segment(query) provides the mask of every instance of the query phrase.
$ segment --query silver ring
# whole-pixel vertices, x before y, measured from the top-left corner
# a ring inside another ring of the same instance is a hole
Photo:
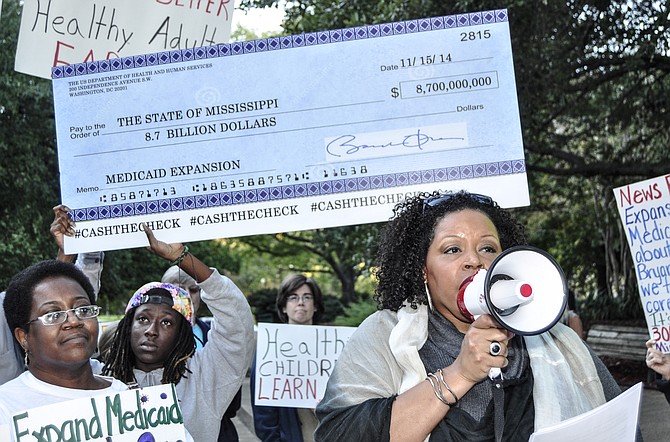
[[[490,355],[495,356],[496,356],[500,355],[502,348],[502,347],[499,342],[495,341],[492,341],[490,345],[489,351]]]

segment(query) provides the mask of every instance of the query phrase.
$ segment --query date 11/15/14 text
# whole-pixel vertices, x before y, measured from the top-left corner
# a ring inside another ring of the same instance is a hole
[[[452,62],[452,55],[448,53],[446,54],[431,54],[427,55],[410,57],[401,59],[398,64],[386,65],[381,65],[380,68],[381,72],[388,71],[392,71],[396,70],[428,65],[449,63]]]

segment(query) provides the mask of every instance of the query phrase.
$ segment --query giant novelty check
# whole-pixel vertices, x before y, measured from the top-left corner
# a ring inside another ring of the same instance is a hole
[[[506,9],[484,12],[359,27],[145,55],[53,68],[53,81],[62,197],[77,224],[75,237],[66,241],[67,253],[146,246],[142,223],[147,223],[163,242],[180,242],[376,222],[390,219],[394,205],[419,191],[464,189],[490,195],[505,208],[529,204],[507,13]]]

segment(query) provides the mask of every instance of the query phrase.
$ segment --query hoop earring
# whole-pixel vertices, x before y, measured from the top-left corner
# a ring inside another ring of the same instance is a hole
[[[432,298],[427,284],[427,280],[425,278],[424,280],[424,285],[427,298],[430,311],[432,312],[434,311],[434,307],[432,302]]]
[[[24,350],[24,363],[26,368],[27,368],[29,364],[28,351],[26,350]]]

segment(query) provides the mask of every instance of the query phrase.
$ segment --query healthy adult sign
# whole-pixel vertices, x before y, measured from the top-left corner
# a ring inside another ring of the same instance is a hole
[[[29,0],[24,1],[15,65],[15,69],[20,72],[45,78],[51,78],[51,68],[71,64],[114,59],[141,54],[215,45],[229,40],[233,6],[233,0]]]

